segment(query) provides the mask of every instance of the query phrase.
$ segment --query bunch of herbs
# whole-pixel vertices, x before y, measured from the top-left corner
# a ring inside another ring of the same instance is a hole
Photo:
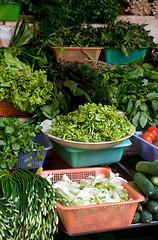
[[[127,66],[124,67],[117,65],[110,67],[105,67],[102,69],[103,77],[103,87],[106,87],[108,96],[108,100],[109,104],[115,105],[117,109],[119,109],[125,112],[128,119],[132,122],[135,127],[139,130],[147,129],[147,127],[151,125],[158,126],[158,112],[157,114],[158,106],[158,68],[154,68],[151,64],[147,63],[143,63],[140,59],[140,61],[132,62]]]
[[[153,40],[153,36],[149,35],[149,31],[144,28],[148,25],[144,24],[138,24],[127,22],[121,21],[117,21],[115,24],[111,23],[106,27],[102,29],[102,44],[103,46],[120,47],[122,52],[127,56],[129,56],[129,50],[132,49],[138,48],[139,49],[142,47],[148,47],[152,48],[156,46],[156,45]]]
[[[42,146],[39,144],[32,141],[31,139],[36,136],[36,133],[40,132],[41,128],[39,125],[35,126],[34,124],[29,124],[25,122],[21,124],[20,120],[17,118],[4,118],[4,117],[0,119],[0,168],[1,168],[5,169],[7,167],[12,168],[16,166],[16,162],[19,162],[18,158],[19,152],[23,152],[24,154],[28,154],[28,157],[23,161],[28,161],[29,159],[28,167],[31,166],[32,154],[35,148],[37,152],[36,156],[38,161],[42,161],[43,157],[43,153],[39,152],[44,150],[44,146]]]

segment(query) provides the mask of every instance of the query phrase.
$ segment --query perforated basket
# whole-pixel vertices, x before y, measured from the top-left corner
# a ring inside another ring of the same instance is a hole
[[[29,113],[25,111],[21,111],[14,107],[13,104],[12,104],[5,100],[1,100],[0,103],[0,117],[7,116],[30,116],[30,114]]]
[[[141,138],[141,137],[143,133],[144,132],[138,131],[136,131],[135,135],[134,133],[134,138],[135,140],[138,153],[143,159],[149,161],[149,162],[153,162],[154,160],[158,159],[158,147],[152,144]]]
[[[138,203],[144,200],[144,197],[135,190],[125,182],[122,182],[122,184],[127,191],[129,195],[129,199],[133,200],[111,203],[90,205],[77,207],[63,207],[60,203],[56,203],[57,207],[57,211],[60,219],[67,232],[71,234],[78,233],[88,232],[101,230],[118,228],[130,226],[132,222]],[[38,174],[45,178],[50,174],[54,174],[51,180],[52,184],[56,182],[60,180],[64,173],[73,181],[80,182],[81,179],[84,179],[90,175],[95,176],[99,174],[104,174],[107,178],[110,174],[110,169],[103,167],[99,167],[95,168],[94,167],[90,168],[86,168],[57,170],[50,170],[38,172]]]
[[[139,60],[141,56],[143,59],[144,60],[148,47],[143,47],[139,50],[140,49],[130,49],[129,52],[129,57],[128,57],[122,52],[120,47],[116,47],[116,48],[108,46],[105,46],[105,48],[103,52],[103,61],[104,61],[109,64],[118,64],[123,65],[129,62],[136,60]]]
[[[120,161],[123,154],[124,148],[130,145],[131,145],[131,141],[127,138],[126,140],[119,144],[113,147],[104,149],[89,150],[72,148],[61,145],[53,141],[53,148],[54,152],[58,155],[67,163],[72,167],[74,168],[87,167],[99,165],[109,165],[113,163],[118,162]]]
[[[83,47],[84,48],[76,47],[63,47],[63,51],[61,55],[61,49],[60,47],[56,47],[50,46],[51,50],[55,52],[56,61],[59,62],[60,60],[71,61],[75,61],[79,62],[90,63],[85,59],[89,59],[89,56],[96,61],[97,61],[100,55],[102,49],[105,49],[102,47]]]

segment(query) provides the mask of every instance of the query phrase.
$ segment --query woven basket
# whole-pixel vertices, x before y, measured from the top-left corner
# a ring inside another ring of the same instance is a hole
[[[0,103],[0,117],[7,116],[30,116],[30,114],[29,113],[25,111],[21,111],[14,107],[13,104],[12,104],[5,100],[1,100]]]
[[[101,47],[82,47],[84,48],[76,47],[63,47],[63,51],[61,56],[61,54],[60,47],[56,47],[50,46],[51,50],[55,52],[55,57],[57,62],[60,62],[60,60],[71,61],[83,62],[86,63],[90,64],[92,63],[86,60],[88,60],[92,59],[96,61],[98,61],[102,48],[103,49],[105,48]]]

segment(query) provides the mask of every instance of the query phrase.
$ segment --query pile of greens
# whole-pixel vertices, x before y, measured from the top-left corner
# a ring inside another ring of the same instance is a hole
[[[126,113],[126,116],[131,123],[139,130],[147,129],[148,126],[153,125],[158,126],[158,115],[157,111],[158,107],[158,85],[157,81],[158,77],[158,68],[148,63],[143,63],[143,60],[132,62],[125,66],[115,65],[103,65],[99,64],[94,68],[91,67],[85,64],[71,62],[63,64],[53,73],[49,72],[49,78],[54,78],[54,93],[55,99],[51,102],[49,106],[43,106],[43,113],[47,113],[46,117],[51,119],[57,115],[51,115],[51,113],[58,113],[65,115],[78,108],[78,106],[88,102],[100,103],[104,105],[114,105],[118,109]]]
[[[23,152],[24,154],[28,154],[28,157],[23,161],[28,161],[29,159],[28,167],[32,166],[31,165],[32,155],[33,150],[36,149],[37,153],[36,155],[37,159],[37,161],[42,161],[43,157],[43,155],[40,151],[44,150],[44,146],[42,146],[39,144],[32,141],[31,139],[36,136],[36,133],[40,132],[41,128],[39,125],[35,126],[34,124],[28,124],[27,122],[21,123],[19,119],[17,117],[16,119],[12,118],[11,119],[7,118],[1,118],[0,121],[0,168],[5,169],[3,168],[9,167],[10,169],[16,166],[16,162],[18,162],[18,156],[19,152]]]
[[[14,57],[12,53],[9,52],[9,50],[5,50],[3,54],[1,54],[0,65],[0,100],[4,99],[10,102],[16,107],[22,111],[26,111],[30,113],[34,112],[38,107],[44,105],[51,97],[51,91],[54,85],[49,81],[47,80],[47,76],[45,71],[39,70],[32,72],[30,66],[29,66],[22,62],[16,57]]]
[[[0,232],[1,234],[0,239],[4,239],[11,240],[15,239],[18,240],[35,240],[39,239],[48,240],[48,239],[53,240],[53,236],[58,229],[58,218],[56,210],[56,200],[61,201],[57,199],[60,198],[55,192],[51,185],[46,179],[37,174],[33,173],[26,169],[19,168],[11,174],[6,170],[0,170],[0,189],[3,195],[0,199],[0,220],[2,217],[3,221],[0,221]]]
[[[58,137],[64,140],[68,140],[82,142],[101,142],[114,141],[123,138],[132,134],[134,130],[134,128],[130,122],[118,112],[114,106],[91,103],[86,103],[88,104],[80,105],[78,109],[72,112],[70,112],[66,115],[59,115],[53,120],[51,125],[51,129],[46,132],[52,135]]]
[[[147,129],[151,125],[158,126],[158,111],[157,113],[158,107],[158,66],[156,69],[150,64],[139,61],[131,63],[129,66],[123,67],[118,65],[110,67],[106,67],[102,68],[103,77],[102,82],[102,86],[107,89],[108,100],[109,99],[108,103],[125,112],[127,117],[129,121],[131,121],[134,126],[139,130]]]
[[[89,25],[86,27],[81,27],[77,25],[77,26],[70,27],[68,28],[62,27],[60,28],[56,31],[51,34],[48,39],[50,44],[53,46],[73,47],[77,47],[75,46],[82,47],[98,47],[103,46],[102,44],[101,37],[102,29],[100,28],[94,28],[94,27]]]
[[[83,23],[103,23],[114,22],[118,14],[118,10],[120,5],[118,0],[82,0],[78,1],[74,0],[41,0],[37,2],[33,0],[34,6],[34,15],[35,19],[39,22],[39,31],[38,29],[40,39],[47,39],[49,34],[50,34],[62,27],[68,28],[72,26],[80,25]]]
[[[127,56],[129,55],[129,50],[132,49],[138,48],[139,49],[142,47],[149,47],[151,48],[156,46],[156,45],[153,41],[153,36],[148,35],[150,31],[149,31],[145,29],[146,24],[141,24],[141,25],[133,23],[121,21],[119,21],[115,23],[116,24],[111,23],[106,27],[102,29],[102,35],[101,39],[103,46],[121,47],[121,51]]]

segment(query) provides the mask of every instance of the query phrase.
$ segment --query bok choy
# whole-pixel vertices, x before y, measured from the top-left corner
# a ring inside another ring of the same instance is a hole
[[[110,171],[110,176],[106,178],[104,174],[99,174],[96,176],[89,176],[85,179],[81,179],[80,183],[79,183],[75,181],[71,181],[67,175],[65,173],[62,177],[61,180],[53,184],[53,188],[61,195],[65,198],[65,206],[69,207],[80,206],[95,204],[101,204],[113,202],[118,202],[125,201],[129,200],[128,192],[122,185],[122,181],[126,181],[123,178],[119,177],[118,173],[115,174]],[[46,178],[49,182],[52,176],[51,175]]]

